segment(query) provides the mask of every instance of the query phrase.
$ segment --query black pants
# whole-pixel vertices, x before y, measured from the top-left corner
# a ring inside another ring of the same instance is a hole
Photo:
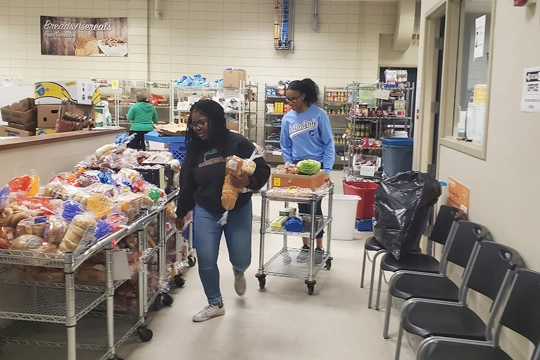
[[[134,139],[128,144],[128,148],[144,151],[146,150],[144,135],[148,133],[150,131],[131,131],[130,130],[129,135],[136,134]]]
[[[298,207],[298,212],[302,214],[311,214],[311,205],[309,204],[300,204],[299,202]],[[322,210],[322,200],[321,200],[316,203],[316,214],[317,216],[321,216],[323,215]],[[324,230],[317,234],[316,238],[322,238],[324,234]],[[295,160],[293,164],[297,164],[300,160]],[[321,168],[324,168],[324,166],[321,162]]]
[[[310,215],[312,210],[310,204],[299,203],[298,206],[298,212],[301,214],[306,214]],[[322,210],[322,200],[321,200],[316,203],[316,214],[317,216],[321,216],[323,215]],[[324,230],[317,234],[316,238],[322,238],[324,234]]]

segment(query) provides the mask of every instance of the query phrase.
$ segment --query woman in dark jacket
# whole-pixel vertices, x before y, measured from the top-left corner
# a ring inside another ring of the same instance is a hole
[[[220,290],[219,275],[217,264],[220,240],[224,232],[235,278],[234,286],[238,295],[242,296],[246,289],[245,271],[251,262],[252,222],[252,205],[251,198],[252,192],[261,189],[266,183],[270,175],[270,168],[262,157],[255,160],[256,169],[253,175],[249,176],[245,173],[239,176],[232,175],[232,186],[242,190],[238,197],[234,209],[229,211],[226,225],[218,224],[225,211],[221,203],[221,196],[225,175],[226,158],[233,155],[249,159],[255,148],[254,144],[242,135],[227,130],[223,107],[212,100],[201,100],[192,106],[188,122],[188,130],[186,135],[187,149],[180,177],[180,190],[177,209],[177,227],[181,230],[184,226],[184,217],[189,211],[194,209],[194,225],[200,278],[209,304],[193,317],[193,321],[200,322],[225,314],[225,310]]]

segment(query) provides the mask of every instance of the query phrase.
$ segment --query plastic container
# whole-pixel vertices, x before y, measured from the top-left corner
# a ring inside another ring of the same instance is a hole
[[[332,225],[332,239],[347,240],[354,240],[355,220],[355,210],[357,208],[360,197],[355,195],[343,195],[337,194],[333,196],[333,212],[332,216],[333,220]]]
[[[385,174],[391,177],[401,172],[412,171],[413,147],[413,138],[382,138],[383,160],[383,170]]]
[[[357,207],[356,214],[356,219],[370,219],[373,217],[374,209],[374,194],[379,185],[377,183],[369,182],[343,182],[344,194],[351,195],[355,195],[360,196],[360,200]]]
[[[363,220],[356,220],[356,230],[362,232],[373,231],[373,220],[371,219],[365,219]]]

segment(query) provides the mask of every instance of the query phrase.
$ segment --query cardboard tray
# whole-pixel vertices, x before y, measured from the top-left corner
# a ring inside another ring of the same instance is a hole
[[[11,105],[6,105],[0,109],[2,120],[9,123],[14,123],[18,124],[25,125],[29,123],[36,123],[37,116],[35,103],[33,98],[27,98]]]
[[[292,187],[294,186],[302,188],[308,188],[314,191],[324,185],[326,177],[324,171],[320,171],[318,174],[309,176],[307,175],[297,175],[281,174],[273,173],[271,183],[272,187]]]

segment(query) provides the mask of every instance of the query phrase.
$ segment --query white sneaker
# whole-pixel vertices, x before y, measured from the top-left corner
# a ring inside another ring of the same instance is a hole
[[[244,274],[240,275],[235,275],[235,280],[234,287],[236,292],[238,296],[242,296],[245,294],[247,285],[246,282],[246,280]]]
[[[225,309],[223,304],[221,304],[221,307],[217,305],[208,305],[205,307],[198,313],[193,316],[193,321],[196,322],[203,322],[219,316],[221,316],[225,314]]]

